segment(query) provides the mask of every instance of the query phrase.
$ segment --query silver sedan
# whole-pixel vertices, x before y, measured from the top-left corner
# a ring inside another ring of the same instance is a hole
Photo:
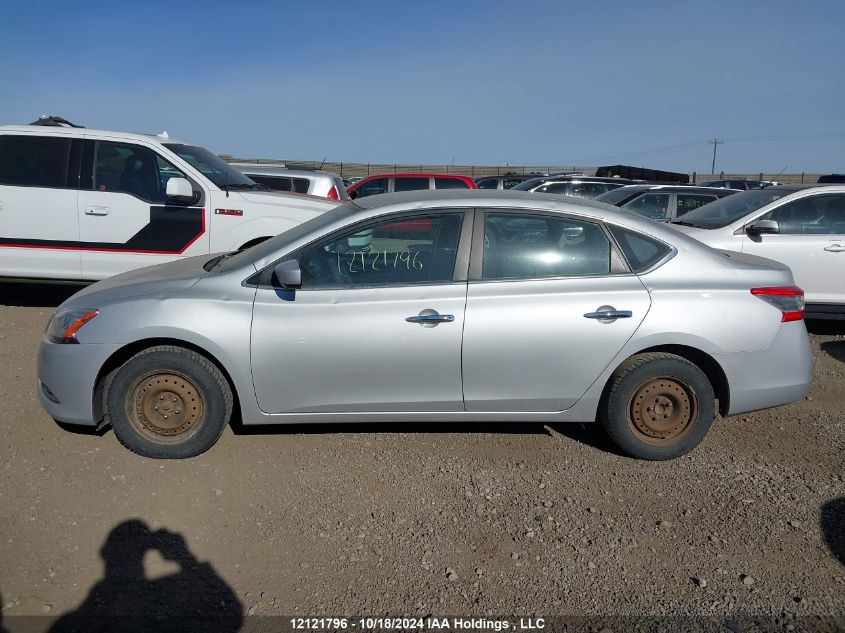
[[[803,318],[803,294],[786,266],[758,257],[717,251],[671,229],[601,203],[518,192],[434,191],[369,197],[339,207],[246,251],[187,259],[125,273],[85,288],[60,306],[44,334],[39,353],[37,392],[46,410],[60,422],[111,427],[125,447],[147,457],[184,459],[212,447],[234,414],[246,425],[333,422],[600,422],[622,450],[640,459],[672,459],[700,444],[715,418],[788,403],[803,397],[811,379],[811,353]]]

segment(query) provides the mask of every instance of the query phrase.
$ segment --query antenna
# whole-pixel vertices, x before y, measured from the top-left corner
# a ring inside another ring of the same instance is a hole
[[[783,174],[788,167],[789,166],[784,166],[784,168],[782,168],[780,172],[773,177],[768,184],[761,186],[761,189],[772,185],[773,180],[774,181]]]
[[[318,169],[322,169],[322,168],[326,161],[326,157],[323,158]]]

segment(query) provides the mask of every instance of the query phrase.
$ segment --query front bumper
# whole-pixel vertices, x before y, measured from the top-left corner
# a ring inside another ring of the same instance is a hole
[[[118,345],[76,344],[59,344],[42,337],[38,355],[37,370],[38,381],[37,388],[39,399],[45,410],[57,421],[67,423],[93,426],[97,423],[93,414],[93,397],[97,376],[108,358],[122,346]]]
[[[728,415],[732,415],[786,404],[799,400],[805,396],[812,380],[813,358],[811,346],[804,321],[782,323],[769,348],[761,351],[715,355],[716,360],[720,363],[726,374],[730,388],[730,403]]]

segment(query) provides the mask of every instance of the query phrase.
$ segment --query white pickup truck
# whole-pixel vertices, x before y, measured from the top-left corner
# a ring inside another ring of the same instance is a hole
[[[0,126],[0,277],[39,279],[98,280],[131,269],[204,253],[231,251],[257,243],[334,208],[339,202],[310,196],[272,192],[248,178],[207,149],[166,136],[115,132],[51,125],[47,122],[23,126]]]

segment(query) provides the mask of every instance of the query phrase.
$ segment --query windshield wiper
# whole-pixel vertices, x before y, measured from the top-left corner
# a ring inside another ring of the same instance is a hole
[[[221,254],[213,258],[208,261],[203,265],[203,269],[210,272],[220,265],[220,263],[231,257],[244,251],[246,249],[243,248]]]
[[[673,220],[670,224],[674,224],[686,226],[697,228],[701,228],[696,225],[686,221],[680,220]]]

